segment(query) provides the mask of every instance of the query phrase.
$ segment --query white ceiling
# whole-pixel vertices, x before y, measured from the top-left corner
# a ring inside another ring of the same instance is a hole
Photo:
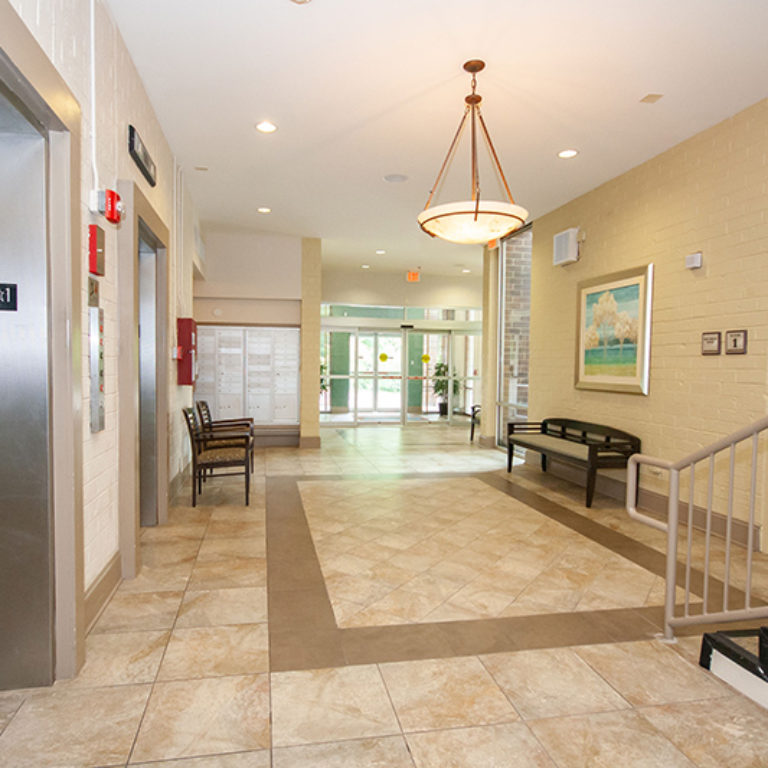
[[[367,262],[375,271],[423,268],[425,273],[459,274],[462,266],[480,269],[480,249],[430,240],[416,223],[462,113],[470,79],[461,66],[469,58],[484,58],[488,67],[477,77],[484,115],[515,199],[536,218],[768,95],[768,2],[762,0],[315,0],[302,6],[286,0],[107,0],[173,150],[182,165],[205,227],[234,227],[322,238],[325,265],[356,268]],[[468,166],[459,157],[439,203],[468,193]],[[499,197],[491,173],[480,172],[485,196]],[[258,133],[253,125],[266,117],[280,127],[270,136]],[[558,160],[557,151],[572,147],[581,152],[574,160]],[[395,173],[408,175],[408,182],[391,185],[381,177]],[[656,104],[639,103],[648,92],[664,94]],[[255,212],[260,205],[273,208],[268,217]]]

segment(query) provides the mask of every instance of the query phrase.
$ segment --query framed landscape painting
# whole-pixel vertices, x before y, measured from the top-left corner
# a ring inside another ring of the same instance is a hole
[[[578,331],[575,384],[576,388],[648,394],[649,384],[650,340],[653,269],[650,265],[578,283]]]

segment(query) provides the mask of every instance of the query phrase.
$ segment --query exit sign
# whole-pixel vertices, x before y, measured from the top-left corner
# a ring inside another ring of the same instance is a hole
[[[17,311],[17,284],[0,283],[0,311]]]
[[[412,283],[416,283],[420,281],[420,272],[416,271],[410,271],[406,273],[406,278],[407,282]]]

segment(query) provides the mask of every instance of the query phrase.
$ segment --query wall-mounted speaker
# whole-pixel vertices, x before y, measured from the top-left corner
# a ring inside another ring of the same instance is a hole
[[[578,239],[578,227],[567,229],[557,234],[553,238],[553,265],[558,266],[578,261],[579,256]]]

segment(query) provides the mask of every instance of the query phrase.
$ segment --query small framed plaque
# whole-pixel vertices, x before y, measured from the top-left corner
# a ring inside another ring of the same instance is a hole
[[[747,348],[747,330],[730,330],[725,332],[725,354],[746,354]]]
[[[702,333],[701,350],[701,355],[720,355],[721,351],[721,333],[719,332],[706,332]]]

